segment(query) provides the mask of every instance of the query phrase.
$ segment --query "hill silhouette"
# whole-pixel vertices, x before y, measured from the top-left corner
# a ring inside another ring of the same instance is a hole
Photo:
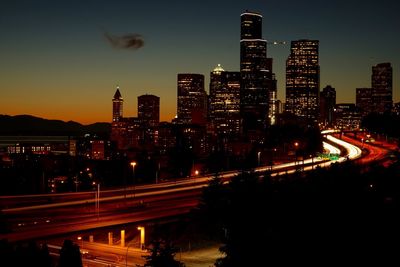
[[[66,122],[61,120],[50,120],[28,115],[18,115],[14,116],[4,115],[0,115],[0,135],[80,135],[88,133],[102,135],[110,135],[111,126],[110,123],[103,123],[101,122],[87,125],[83,125],[77,122],[71,121]]]

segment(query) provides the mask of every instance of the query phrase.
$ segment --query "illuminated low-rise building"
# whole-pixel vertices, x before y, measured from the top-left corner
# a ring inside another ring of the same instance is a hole
[[[337,104],[335,107],[335,126],[340,129],[345,130],[352,130],[359,129],[361,122],[361,114],[355,104],[351,103],[340,103],[342,104]]]

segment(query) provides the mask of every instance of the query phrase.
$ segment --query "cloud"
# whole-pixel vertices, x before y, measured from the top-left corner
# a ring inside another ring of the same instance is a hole
[[[117,49],[123,49],[136,50],[140,48],[144,45],[144,41],[142,36],[139,34],[128,34],[120,36],[113,35],[106,32],[104,32],[104,36],[111,46]]]

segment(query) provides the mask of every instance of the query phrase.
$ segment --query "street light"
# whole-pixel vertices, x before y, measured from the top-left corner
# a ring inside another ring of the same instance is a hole
[[[297,164],[298,156],[297,151],[298,153],[298,148],[299,144],[297,141],[294,143],[295,149],[295,165],[298,165],[300,164]],[[296,169],[297,171],[297,168]]]
[[[81,241],[81,251],[83,251],[83,238],[80,236],[78,236],[77,239],[79,241]]]
[[[274,164],[274,155],[277,150],[276,148],[273,148],[271,158],[271,163],[270,168],[271,172]]]
[[[260,166],[260,159],[261,153],[260,150],[257,154],[258,164],[257,166]]]
[[[99,219],[99,215],[100,201],[100,183],[98,183],[97,186],[97,216]]]
[[[144,226],[140,226],[136,228],[140,231],[140,247],[143,251],[144,250],[145,244],[145,228]]]
[[[310,154],[312,165],[312,171],[314,168],[314,161],[313,160],[314,158],[312,154]]]
[[[133,162],[130,163],[130,164],[132,167],[133,173],[133,177],[135,177],[135,171],[134,173],[135,167],[137,163],[133,161]]]
[[[140,230],[140,247],[143,251],[145,247],[145,228],[144,226],[140,226],[136,228],[139,230]],[[133,241],[132,239],[127,245],[126,250],[125,266],[127,267],[128,265],[128,257],[129,247],[132,245]]]
[[[127,267],[128,265],[128,253],[130,245],[132,245],[132,241],[128,243],[126,251],[126,256],[125,260],[126,262],[125,266]]]
[[[137,163],[134,161],[133,161],[129,164],[132,166],[133,180],[133,187],[134,185],[133,192],[133,197],[135,197],[135,167]]]

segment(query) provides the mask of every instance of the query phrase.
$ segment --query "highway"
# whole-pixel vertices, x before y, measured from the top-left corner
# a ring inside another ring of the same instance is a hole
[[[85,242],[77,242],[81,247],[82,261],[84,266],[97,267],[135,267],[139,264],[141,267],[145,262],[143,256],[148,254],[148,252],[137,248],[137,244],[129,243],[124,247],[122,247],[119,245],[112,245],[83,241]],[[49,244],[48,246],[50,255],[58,260],[60,252],[61,246]]]
[[[34,239],[104,227],[120,225],[131,223],[136,223],[184,214],[188,212],[197,205],[202,189],[214,175],[207,176],[198,177],[156,184],[151,184],[119,189],[101,191],[99,201],[95,197],[95,192],[59,194],[46,195],[11,196],[0,198],[3,207],[2,212],[6,216],[13,231],[1,236],[12,241]],[[347,152],[342,153],[338,148],[324,141],[324,148],[327,153],[344,154],[336,160],[328,160],[317,157],[272,166],[264,166],[254,169],[259,174],[270,170],[272,176],[280,175],[297,171],[299,167],[305,171],[311,170],[317,166],[326,167],[336,161],[341,162],[348,159],[353,160],[360,158],[362,153],[358,147],[327,134],[327,140],[334,144],[338,144],[345,148]],[[231,171],[220,174],[221,179],[226,183],[240,171]]]

